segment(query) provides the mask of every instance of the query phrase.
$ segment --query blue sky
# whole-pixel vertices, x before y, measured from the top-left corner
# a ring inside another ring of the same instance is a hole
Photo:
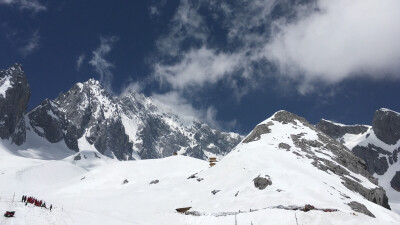
[[[46,98],[54,99],[60,92],[67,91],[73,84],[93,78],[100,80],[105,87],[116,95],[129,91],[142,92],[167,108],[184,116],[192,116],[223,129],[246,133],[277,110],[284,109],[298,114],[315,123],[324,118],[348,124],[358,123],[370,125],[374,110],[384,107],[400,111],[398,100],[400,93],[400,2],[396,0],[333,0],[242,0],[222,1],[200,0],[120,1],[90,0],[86,1],[0,0],[0,68],[6,68],[16,62],[22,64],[30,82],[32,94],[29,108],[34,107]]]

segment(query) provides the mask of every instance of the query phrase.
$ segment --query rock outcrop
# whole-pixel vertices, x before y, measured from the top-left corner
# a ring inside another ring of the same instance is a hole
[[[30,87],[24,72],[22,66],[18,64],[15,64],[8,69],[0,71],[0,139],[11,139],[15,144],[20,145],[25,141],[26,136],[26,130],[24,118],[24,115],[27,109],[28,103],[30,96]]]
[[[368,126],[362,125],[354,125],[348,126],[340,124],[334,123],[334,122],[322,119],[316,126],[318,129],[322,131],[329,136],[333,138],[339,138],[345,135],[346,134],[360,134],[364,133],[368,131]]]
[[[386,109],[380,109],[376,111],[375,111],[372,123],[372,128],[377,138],[389,145],[393,145],[397,143],[400,139],[400,114],[396,112]]]
[[[322,120],[315,126],[326,134],[342,143],[346,146],[357,156],[364,160],[368,172],[372,175],[380,177],[379,184],[387,190],[389,195],[389,200],[392,198],[397,199],[393,195],[396,191],[400,191],[400,170],[393,177],[393,172],[389,172],[391,167],[398,167],[398,155],[400,148],[400,114],[391,110],[382,108],[376,111],[373,117],[372,126],[362,125],[347,125],[339,124],[326,120]],[[387,202],[386,198],[372,194],[367,191],[363,191],[365,197],[373,201]]]

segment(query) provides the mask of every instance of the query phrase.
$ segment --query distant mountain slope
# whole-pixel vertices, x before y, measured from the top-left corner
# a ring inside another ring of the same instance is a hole
[[[338,140],[352,150],[355,155],[365,160],[368,172],[372,175],[379,179],[379,184],[383,186],[387,192],[392,205],[397,212],[400,212],[400,163],[398,159],[400,150],[400,114],[391,110],[382,108],[376,111],[373,118],[372,126],[364,125],[345,125],[326,120],[322,120],[316,125],[321,131]]]
[[[1,111],[0,138],[8,139],[19,146],[28,146],[34,143],[26,143],[26,136],[38,136],[32,140],[43,138],[51,143],[65,143],[66,148],[74,151],[94,149],[107,156],[121,160],[160,158],[172,155],[175,152],[201,159],[205,159],[209,156],[221,157],[230,151],[242,138],[239,134],[218,131],[205,124],[195,120],[183,122],[178,116],[170,112],[165,112],[160,109],[148,98],[141,94],[130,92],[122,96],[113,96],[109,93],[95,80],[91,79],[87,82],[75,84],[68,92],[60,94],[54,101],[47,99],[24,116],[30,95],[29,86],[21,65],[16,65],[0,73],[0,107],[5,109]],[[16,101],[20,104],[12,104]]]

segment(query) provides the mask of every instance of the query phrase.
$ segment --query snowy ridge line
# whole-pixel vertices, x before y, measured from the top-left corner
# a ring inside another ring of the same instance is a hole
[[[329,122],[330,123],[338,126],[345,127],[363,126],[370,128],[373,126],[362,124],[354,124],[348,125],[340,123],[330,120],[322,118],[321,121]]]
[[[253,209],[247,210],[249,211],[244,210],[244,211],[240,210],[237,212],[227,212],[209,213],[209,214],[196,211],[188,211],[184,213],[185,215],[198,216],[216,216],[214,217],[228,216],[241,214],[254,212],[263,210],[274,209],[292,210],[295,211],[300,210],[306,212],[313,210],[316,210],[326,212],[337,212],[341,211],[337,209],[323,208],[315,208],[314,206],[306,204],[307,205],[301,206],[292,205],[284,206],[282,205],[265,207],[265,208]]]
[[[400,115],[400,113],[397,112],[386,108],[381,108],[378,110],[386,112],[390,112],[394,113],[398,115]]]

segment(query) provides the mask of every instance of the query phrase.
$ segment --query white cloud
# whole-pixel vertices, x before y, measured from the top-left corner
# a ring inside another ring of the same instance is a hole
[[[160,15],[160,12],[158,7],[154,6],[150,6],[149,8],[149,12],[150,16],[156,16]]]
[[[76,70],[79,71],[84,61],[86,56],[85,55],[83,52],[82,54],[77,57],[76,66]]]
[[[180,4],[177,9],[173,17],[169,27],[169,32],[161,37],[156,41],[156,45],[160,53],[170,56],[176,56],[181,54],[181,44],[189,39],[192,43],[195,40],[201,43],[205,43],[208,36],[208,28],[205,26],[203,17],[197,12],[200,6],[198,2],[191,1],[187,0],[181,0]]]
[[[157,1],[149,7],[149,11],[150,17],[152,17],[159,16],[161,13],[161,9],[164,7],[167,2],[166,0],[159,0]]]
[[[195,108],[187,99],[182,96],[182,94],[175,91],[171,91],[163,94],[159,94],[153,93],[152,97],[153,101],[157,106],[165,111],[174,113],[175,114],[185,121],[190,122],[194,120],[201,122],[205,122],[212,127],[220,129],[223,127],[228,128],[232,128],[236,125],[236,121],[222,122],[217,120],[217,110],[212,106],[205,108]]]
[[[319,0],[307,4],[288,1],[254,0],[228,1],[215,2],[206,0],[195,2],[182,0],[172,21],[170,32],[158,39],[158,50],[162,53],[177,59],[174,63],[159,61],[154,64],[155,75],[163,82],[170,84],[173,89],[180,90],[197,85],[201,89],[202,85],[211,84],[224,80],[235,83],[237,78],[246,78],[246,82],[255,83],[263,76],[272,76],[260,68],[261,75],[253,69],[255,63],[259,66],[268,65],[267,61],[277,66],[279,73],[273,74],[279,79],[290,79],[300,93],[304,94],[316,91],[321,84],[327,85],[334,84],[355,76],[381,79],[389,77],[400,78],[400,41],[400,0]],[[213,37],[203,15],[199,12],[207,6],[209,10],[210,19],[214,19],[213,23],[219,23],[225,30],[227,45],[222,49],[217,45],[212,45],[208,42]],[[182,47],[187,41],[193,39],[199,41],[198,46]],[[232,76],[240,72],[242,76]]]
[[[76,60],[76,70],[78,71],[80,70],[83,63],[83,60],[84,62],[86,57],[84,53],[81,54],[81,56],[80,54]]]
[[[40,39],[39,31],[35,30],[37,31],[34,31],[29,39],[24,42],[26,42],[25,45],[20,48],[19,49],[20,53],[25,57],[30,54],[32,53],[40,47],[39,45]]]
[[[202,86],[206,84],[214,84],[223,78],[227,74],[231,74],[237,69],[239,64],[242,63],[243,56],[239,54],[231,54],[217,53],[212,50],[203,47],[199,49],[194,49],[188,52],[179,63],[171,65],[155,64],[155,76],[163,82],[165,81],[175,89],[184,89],[188,87],[198,86]]]
[[[114,36],[106,38],[101,36],[100,40],[100,46],[95,50],[91,53],[93,54],[91,59],[88,63],[93,66],[95,71],[99,74],[100,78],[100,82],[104,87],[110,91],[111,91],[111,83],[113,78],[113,74],[111,70],[114,66],[113,64],[105,59],[106,55],[112,50],[113,45],[118,39],[118,37]]]
[[[131,82],[126,85],[128,86],[123,87],[120,96],[122,96],[126,95],[130,92],[136,93],[140,93],[142,92],[145,85],[144,83],[137,81],[135,82]]]
[[[292,23],[287,23],[280,21],[276,23],[278,32],[274,33],[272,41],[266,44],[263,53],[265,57],[277,63],[282,73],[291,76],[301,75],[305,82],[300,90],[305,93],[311,88],[314,81],[329,83],[336,83],[353,76],[366,76],[376,78],[383,78],[390,76],[400,78],[400,68],[399,64],[400,58],[400,1],[396,0],[320,0],[318,2],[319,10]]]
[[[35,0],[0,0],[0,5],[6,5],[18,7],[21,10],[26,10],[31,11],[35,13],[47,10],[46,6],[42,5],[39,1]]]

